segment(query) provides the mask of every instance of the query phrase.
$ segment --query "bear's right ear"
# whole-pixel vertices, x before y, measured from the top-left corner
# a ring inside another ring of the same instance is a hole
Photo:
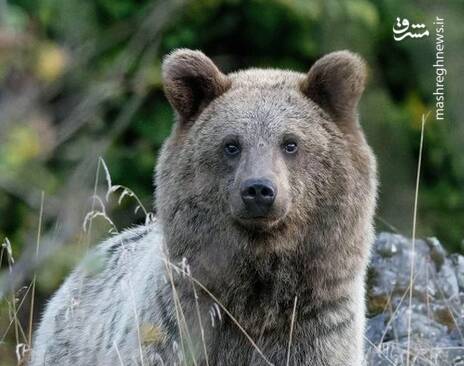
[[[302,92],[316,103],[323,109],[330,114],[342,131],[347,132],[353,132],[358,130],[357,106],[360,98],[364,90],[367,76],[366,66],[364,60],[358,55],[348,51],[337,51],[324,56],[313,65],[303,82],[301,86]]]
[[[165,93],[172,107],[177,111],[181,118],[181,123],[186,124],[194,117],[198,115],[211,101],[222,94],[229,89],[231,83],[227,76],[221,72],[211,60],[200,51],[196,51],[187,49],[178,49],[166,56],[162,66],[162,74]]]

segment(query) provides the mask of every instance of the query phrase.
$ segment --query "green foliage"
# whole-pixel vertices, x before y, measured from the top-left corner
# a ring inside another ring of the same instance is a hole
[[[111,129],[112,123],[133,95],[142,90],[148,94],[131,119],[131,123],[113,142],[107,154],[114,180],[134,188],[147,202],[151,192],[149,183],[157,152],[171,127],[172,113],[162,94],[160,75],[160,56],[176,47],[200,48],[213,57],[227,71],[249,66],[283,67],[306,71],[314,60],[322,54],[336,48],[350,48],[364,53],[371,67],[371,83],[362,106],[366,130],[379,156],[381,177],[384,182],[400,181],[409,191],[415,174],[420,116],[433,108],[430,84],[432,59],[423,57],[424,53],[413,44],[393,43],[391,35],[393,14],[415,17],[419,14],[427,20],[434,15],[426,9],[397,2],[375,1],[323,1],[275,0],[231,1],[207,0],[192,2],[177,11],[162,34],[159,55],[146,67],[142,76],[136,76],[141,67],[137,54],[121,73],[123,81],[114,69],[126,53],[138,25],[152,5],[150,1],[100,0],[92,2],[43,0],[39,1],[17,0],[9,3],[4,28],[25,34],[33,40],[27,44],[13,47],[14,61],[0,52],[2,83],[7,87],[10,74],[18,71],[12,62],[20,59],[22,77],[38,79],[40,87],[62,83],[56,99],[49,102],[48,113],[24,116],[24,121],[10,128],[6,140],[0,148],[0,170],[12,181],[25,178],[23,172],[28,170],[45,177],[40,187],[52,195],[79,159],[79,149]],[[420,229],[424,234],[441,233],[443,241],[456,249],[462,238],[462,232],[454,222],[456,217],[461,217],[464,204],[461,192],[464,179],[461,150],[450,136],[451,122],[431,121],[427,127],[421,197]],[[53,151],[47,151],[48,141],[40,135],[46,130],[53,141],[63,116],[53,108],[62,104],[73,106],[73,98],[92,92],[107,95],[84,126]],[[381,188],[381,210],[411,204],[411,198],[399,203],[384,194],[390,188]],[[2,235],[14,236],[24,229],[23,220],[19,217],[15,227],[0,225]],[[0,210],[5,215],[19,198],[3,193]],[[404,225],[388,214],[386,219],[407,232],[410,222]],[[87,45],[95,48],[87,54],[80,49]],[[429,43],[425,56],[433,54],[433,46]],[[392,155],[401,154],[402,161],[389,159]],[[454,7],[441,11],[452,16]],[[421,65],[422,72],[415,72],[417,63]],[[453,105],[448,104],[448,114],[452,114]],[[387,147],[382,145],[388,137],[391,141]],[[42,119],[38,125],[30,121]]]
[[[284,67],[305,71],[319,55],[337,48],[349,48],[361,52],[371,64],[371,82],[362,106],[365,127],[379,156],[381,180],[391,186],[399,179],[409,195],[415,173],[420,115],[433,108],[430,81],[432,80],[432,58],[424,58],[424,53],[412,43],[394,43],[391,36],[393,13],[414,18],[419,14],[429,20],[433,15],[425,7],[405,5],[403,2],[376,1],[300,1],[301,0],[245,1],[195,0],[177,11],[162,34],[159,55],[145,67],[143,75],[136,75],[142,69],[137,54],[121,75],[114,71],[121,59],[125,57],[132,38],[145,14],[154,5],[149,1],[130,2],[126,0],[82,2],[74,0],[60,2],[54,0],[18,0],[9,2],[4,28],[27,35],[33,41],[13,47],[14,59],[0,52],[0,80],[8,87],[7,81],[12,72],[18,72],[15,62],[20,59],[22,77],[38,79],[40,87],[61,83],[61,88],[46,114],[26,115],[24,121],[10,128],[5,143],[0,147],[0,169],[10,181],[25,179],[22,171],[31,171],[45,177],[39,188],[53,195],[81,157],[79,148],[104,135],[131,97],[142,90],[148,94],[131,119],[131,124],[114,140],[107,154],[114,180],[133,188],[148,202],[151,192],[149,184],[158,149],[171,129],[172,113],[161,93],[160,56],[178,47],[198,48],[211,55],[227,71],[249,66]],[[463,217],[463,158],[458,142],[449,137],[453,126],[450,121],[431,121],[426,128],[424,171],[421,191],[420,229],[425,235],[440,232],[442,239],[456,250],[463,236],[455,217]],[[53,109],[62,103],[73,107],[73,99],[86,93],[107,94],[87,123],[54,151],[47,151],[47,145],[52,144],[63,116]],[[396,191],[383,186],[381,189],[380,216],[387,212],[386,219],[407,233],[411,220],[396,222],[391,207],[406,207],[411,204],[411,197],[398,202],[382,192]],[[0,224],[2,235],[14,236],[25,228],[20,217],[14,228]],[[4,214],[19,200],[14,195],[3,194],[1,212]],[[451,18],[456,7],[442,8]],[[429,41],[426,56],[433,55],[433,46]],[[450,116],[456,107],[450,104],[447,107]],[[401,161],[390,157],[400,154]],[[94,47],[91,52],[79,48]],[[383,142],[389,138],[391,141],[386,147]],[[451,40],[458,36],[446,34]],[[421,72],[415,72],[419,62]],[[45,139],[40,135],[47,130]]]
[[[11,240],[16,257],[33,239],[37,230],[40,191],[46,192],[45,231],[69,225],[74,220],[71,232],[60,244],[77,245],[83,217],[89,209],[98,155],[103,155],[110,169],[113,182],[127,186],[137,193],[144,205],[151,208],[153,167],[163,141],[171,129],[173,114],[162,92],[160,69],[162,55],[177,47],[201,49],[210,56],[227,72],[251,66],[289,68],[306,72],[314,61],[324,53],[338,49],[350,49],[361,53],[369,62],[370,82],[361,104],[362,121],[370,142],[378,157],[381,182],[378,221],[378,230],[396,228],[407,236],[411,231],[414,188],[420,133],[420,118],[423,113],[433,111],[426,126],[422,177],[419,199],[418,235],[436,235],[452,251],[459,250],[464,236],[464,126],[460,112],[462,102],[455,84],[459,84],[463,34],[459,31],[464,7],[459,2],[437,5],[432,11],[420,2],[377,0],[316,0],[202,0],[189,2],[182,6],[180,1],[78,0],[9,0],[0,10],[0,47],[0,241],[7,237]],[[432,22],[437,14],[446,18],[446,63],[447,71],[446,121],[434,121],[434,46]],[[424,21],[431,31],[432,37],[415,41],[393,42],[392,25],[397,16],[407,17],[412,21]],[[144,218],[134,214],[134,203],[125,201],[120,206],[110,201],[108,211],[120,229]],[[65,215],[60,208],[79,204],[74,215]],[[52,277],[49,266],[41,277]],[[150,19],[154,8],[161,16]],[[56,275],[57,283],[64,272],[61,268]],[[31,97],[25,105],[20,103],[25,96]],[[45,298],[50,288],[40,294]]]

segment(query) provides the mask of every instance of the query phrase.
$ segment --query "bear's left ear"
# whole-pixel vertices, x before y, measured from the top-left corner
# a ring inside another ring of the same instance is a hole
[[[302,92],[315,102],[333,118],[342,131],[347,132],[352,132],[357,129],[357,106],[360,98],[364,90],[367,76],[366,65],[362,58],[356,54],[346,51],[338,51],[329,54],[318,60],[311,68],[301,86]]]
[[[227,76],[223,74],[209,58],[200,51],[196,51],[187,49],[178,49],[168,55],[164,60],[162,67],[162,74],[165,93],[172,107],[177,111],[181,118],[181,124],[186,125],[196,116],[214,99],[222,94],[229,89],[231,83]]]

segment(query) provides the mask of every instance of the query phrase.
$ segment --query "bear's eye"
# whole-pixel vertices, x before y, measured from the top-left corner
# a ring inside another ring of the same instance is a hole
[[[294,141],[288,141],[283,144],[283,149],[286,153],[291,154],[293,154],[297,152],[298,148],[297,143]]]
[[[233,142],[229,142],[224,145],[224,150],[227,156],[235,156],[239,154],[240,152],[240,147],[238,143]]]

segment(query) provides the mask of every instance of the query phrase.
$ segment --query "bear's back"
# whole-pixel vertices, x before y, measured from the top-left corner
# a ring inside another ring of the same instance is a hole
[[[143,294],[147,280],[150,284],[152,293],[158,293],[157,288],[161,288],[166,282],[163,276],[164,256],[162,247],[163,237],[158,224],[130,229],[107,240],[90,252],[74,272],[67,279],[63,285],[48,304],[35,338],[31,365],[105,365],[120,363],[118,353],[123,353],[128,364],[137,363],[138,336],[134,322],[140,322],[137,315],[140,311],[135,305]],[[128,354],[126,350],[130,350],[134,355]]]

